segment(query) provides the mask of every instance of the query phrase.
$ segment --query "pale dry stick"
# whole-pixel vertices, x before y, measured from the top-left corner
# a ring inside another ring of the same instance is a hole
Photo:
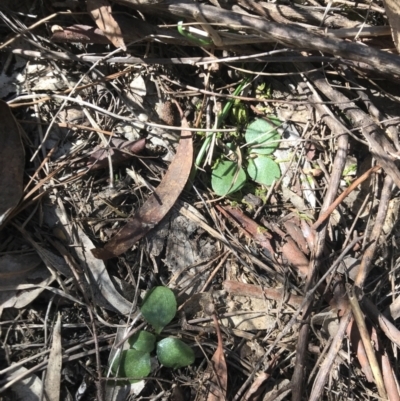
[[[182,205],[179,209],[179,213],[186,217],[197,224],[212,236],[227,246],[244,265],[247,263],[239,256],[239,252],[243,252],[243,249],[231,243],[226,237],[216,230],[212,228],[195,214]],[[273,270],[268,266],[264,263],[260,261],[255,257],[250,254],[247,256],[251,262],[270,274],[272,278],[273,278],[282,283],[286,282],[285,281],[284,277],[279,273]]]
[[[376,172],[382,168],[379,166],[374,166],[367,171],[353,182],[345,191],[343,191],[329,207],[328,209],[323,212],[315,223],[310,227],[314,230],[318,230],[319,227],[328,219],[331,214],[342,201],[359,185],[367,179],[368,179],[370,175]]]
[[[45,360],[36,365],[12,380],[12,381],[5,383],[3,387],[0,388],[0,393],[13,386],[14,384],[23,379],[31,374],[43,369],[47,366],[48,361],[46,358]],[[48,354],[51,350],[47,350],[22,360],[0,371],[0,374],[4,374],[12,370],[16,367],[21,366],[34,359],[41,356]],[[64,354],[70,354],[86,345],[90,345],[94,343],[94,340],[92,339],[79,344],[72,347],[66,350]],[[63,362],[68,362],[66,361],[77,359],[80,357],[92,354],[97,350],[92,350],[90,351],[86,351],[83,353],[63,357]],[[112,334],[104,336],[100,336],[97,341],[107,341],[115,337],[115,334]],[[106,345],[107,349],[111,348],[111,345]],[[99,349],[102,350],[103,346]],[[0,383],[3,384],[4,381]]]
[[[324,13],[319,26],[320,28],[323,27],[324,22],[327,15],[328,15],[328,11],[329,12],[332,5],[332,1],[330,1],[325,8]]]
[[[345,248],[336,260],[325,273],[320,279],[305,295],[302,303],[293,315],[289,322],[285,325],[278,335],[274,342],[270,345],[269,349],[264,355],[256,364],[252,372],[243,384],[233,399],[233,401],[239,401],[243,393],[247,388],[254,377],[266,360],[276,346],[281,340],[289,331],[295,323],[298,317],[302,311],[305,306],[314,295],[320,286],[332,272],[334,272],[342,261],[345,256],[350,252],[357,243],[363,239],[363,236],[360,236],[353,239],[349,245]]]
[[[43,167],[49,160],[52,156],[56,149],[56,144],[47,154],[42,161],[34,173],[30,178],[29,182],[25,185],[24,192],[25,193],[29,187],[32,182],[39,173],[40,171]],[[36,123],[39,124],[41,123]]]
[[[106,63],[113,64],[135,64],[152,65],[156,64],[167,65],[196,65],[219,63],[227,61],[231,63],[240,63],[248,59],[264,63],[300,62],[305,61],[305,56],[278,57],[268,58],[255,54],[255,55],[231,57],[227,58],[206,57],[158,58],[121,57],[115,57],[105,60]],[[103,56],[92,56],[84,54],[78,55],[68,53],[51,51],[47,49],[42,51],[37,51],[21,49],[11,49],[11,53],[27,58],[50,59],[55,59],[64,61],[85,62],[93,63],[99,60]],[[336,63],[339,61],[337,58],[324,56],[307,56],[307,62],[319,62]],[[281,52],[281,50],[275,50],[274,52]],[[146,37],[141,39],[148,39]]]
[[[352,223],[351,227],[348,230],[348,235],[347,235],[345,240],[343,246],[346,246],[349,240],[350,240],[351,234],[354,230],[355,226],[359,223],[359,220],[361,215],[364,211],[370,197],[370,193],[368,193],[365,197],[364,201],[363,202],[358,210],[353,222]]]
[[[330,372],[335,359],[342,345],[342,342],[346,332],[348,326],[351,320],[352,316],[350,308],[344,315],[341,319],[339,325],[338,330],[333,340],[325,359],[322,364],[319,370],[316,378],[313,385],[311,393],[309,397],[308,401],[318,401],[322,399],[322,394],[325,384],[327,377]]]
[[[224,263],[230,254],[232,252],[230,251],[231,250],[227,251],[213,271],[212,271],[203,287],[200,291],[201,292],[205,292],[208,286],[212,280],[215,276],[218,271]]]
[[[9,45],[22,36],[26,33],[29,32],[39,26],[56,17],[60,15],[87,15],[87,12],[58,12],[53,14],[52,14],[36,22],[29,27],[18,33],[7,41],[0,45],[0,50]]]
[[[320,52],[333,54],[340,57],[345,57],[357,62],[362,62],[367,64],[376,72],[380,73],[384,72],[397,76],[399,72],[400,60],[395,56],[381,50],[376,50],[371,47],[356,43],[352,43],[332,37],[322,37],[317,34],[312,33],[303,28],[280,24],[267,21],[261,18],[246,15],[208,5],[197,3],[182,3],[178,1],[172,1],[173,5],[169,2],[160,2],[155,5],[151,3],[151,10],[155,12],[169,13],[179,17],[192,18],[195,11],[200,11],[205,18],[211,23],[217,22],[218,23],[223,22],[232,29],[236,29],[244,26],[248,28],[253,29],[261,36],[267,36],[274,39],[282,45],[312,50]],[[139,1],[143,6],[142,10],[145,12],[147,0],[143,1]],[[135,8],[138,3],[138,0],[134,0]],[[117,0],[123,2],[127,5],[127,0]],[[132,7],[133,0],[129,1]]]
[[[356,140],[368,146],[368,143],[360,139],[350,130],[346,126],[341,123],[331,110],[326,106],[329,104],[335,104],[335,102],[324,102],[321,98],[318,93],[308,80],[303,76],[305,83],[312,92],[314,98],[318,100],[316,103],[311,96],[310,100],[310,104],[314,106],[321,115],[324,121],[328,126],[332,132],[343,132],[343,134],[347,133]],[[312,67],[309,63],[305,64],[302,63],[302,69],[308,68],[309,72]],[[354,102],[357,99],[353,99]],[[332,118],[330,119],[326,117]]]
[[[272,51],[254,54],[241,56],[216,58],[211,58],[211,60],[205,60],[197,62],[196,63],[197,66],[205,65],[210,64],[217,63],[221,63],[236,62],[252,60],[264,57],[282,53],[292,52],[292,50],[290,49],[285,48],[285,49],[274,50]],[[269,62],[269,59],[264,60]]]
[[[371,369],[373,373],[380,398],[387,399],[387,395],[381,371],[373,348],[371,343],[371,339],[367,329],[363,314],[357,299],[357,295],[355,293],[355,288],[350,284],[346,284],[346,287],[352,311],[363,343],[367,354],[368,360],[371,366]]]
[[[309,375],[308,379],[307,380],[307,384],[310,385],[315,375],[319,372],[321,368],[320,364],[324,359],[327,354],[327,353],[331,348],[332,343],[334,338],[330,337],[329,338],[323,348],[312,370]],[[313,327],[314,334],[316,332]],[[339,326],[338,329],[340,330]]]
[[[64,168],[64,166],[59,166],[45,177],[38,182],[27,194],[25,194],[23,199],[21,200],[24,202],[26,201],[37,191],[48,181]]]
[[[395,162],[395,158],[396,150],[390,140],[385,136],[382,128],[366,113],[362,110],[353,102],[345,107],[341,104],[337,104],[338,108],[343,112],[356,128],[361,128],[361,133],[367,141],[369,145],[370,152],[375,159],[378,165],[380,165],[387,175],[390,175],[396,185],[400,188],[400,171]],[[315,85],[319,90],[323,92],[325,96],[331,100],[341,102],[351,100],[339,91],[328,84],[325,77],[317,73],[311,73],[310,76],[314,78]]]
[[[358,273],[354,283],[356,287],[362,289],[366,278],[370,268],[378,243],[386,217],[393,186],[393,180],[388,174],[385,178],[375,222],[374,226],[371,233],[370,237],[368,240],[369,244],[367,248],[364,250],[363,255]]]
[[[296,363],[291,381],[292,386],[298,390],[292,393],[292,401],[300,401],[302,397],[302,388],[304,384],[304,371],[309,331],[309,323],[306,322],[301,325],[296,351]],[[321,210],[322,215],[329,207],[330,203],[334,200],[340,181],[342,172],[345,165],[345,160],[347,151],[348,139],[347,135],[339,136],[337,153],[335,158],[330,182]],[[309,272],[307,276],[306,288],[307,294],[309,289],[314,283],[314,278],[320,266],[325,245],[326,229],[326,225],[317,233],[313,251],[313,257],[309,265]],[[303,310],[304,314],[302,319],[307,319],[311,312],[313,296],[310,296]],[[321,99],[314,87],[303,74],[304,81],[313,94],[313,99]],[[328,109],[326,105],[324,109]]]
[[[104,146],[108,149],[111,139],[107,140],[102,132],[100,132],[100,128],[94,119],[90,114],[86,108],[83,108],[83,112],[93,128],[94,126],[97,130],[98,135],[100,138]],[[107,160],[108,158],[109,172],[109,188],[114,188],[114,177],[112,159],[111,154],[108,150]],[[81,96],[79,94],[77,99],[82,100]]]
[[[292,401],[300,401],[302,398],[302,393],[304,382],[304,376],[306,367],[305,363],[308,347],[309,329],[312,306],[314,299],[314,294],[313,294],[306,298],[302,310],[302,320],[298,335],[296,347],[295,365],[291,380],[292,389],[296,389],[296,391],[292,391]],[[317,249],[321,248],[322,240],[322,236],[319,235],[312,251],[312,257],[310,258],[309,269],[305,286],[306,294],[308,294],[310,289],[314,284],[314,282],[318,264],[318,258],[316,257]]]
[[[96,132],[100,132],[104,134],[109,136],[113,136],[115,134],[111,131],[108,131],[94,128],[94,127],[77,124],[70,123],[66,122],[58,122],[54,124],[61,128],[67,128],[73,130],[73,129],[77,129]],[[41,122],[39,123],[35,121],[23,120],[16,120],[21,124],[35,124],[48,125],[48,122]],[[50,152],[54,151],[55,147],[54,146],[47,155],[45,159],[48,160]],[[35,171],[35,176],[37,175],[38,171]],[[41,166],[44,163],[42,162]],[[32,178],[29,180],[32,181]]]
[[[381,341],[379,341],[377,331],[374,326],[372,328],[371,337],[376,353],[379,363],[381,367],[383,379],[388,397],[389,401],[400,401],[399,383],[390,362],[387,352],[383,349]]]
[[[143,128],[147,126],[149,127],[160,128],[168,130],[182,131],[183,130],[194,132],[236,132],[238,128],[222,129],[213,129],[189,128],[184,128],[176,126],[171,126],[153,123],[145,122],[135,122],[133,118],[116,114],[112,112],[110,112],[90,103],[76,98],[64,96],[62,95],[52,94],[50,95],[42,95],[46,97],[46,101],[50,98],[57,98],[66,100],[77,104],[81,106],[85,106],[92,109],[97,111],[102,114],[112,117],[119,120],[126,121],[130,122],[138,128]],[[28,96],[22,96],[13,100],[8,103],[11,104],[19,99],[36,98],[41,96],[39,95],[30,95]]]
[[[197,11],[197,12],[194,13],[194,18],[199,22],[200,22],[201,27],[208,33],[212,40],[215,46],[219,47],[223,46],[223,42],[220,36],[217,31],[213,28],[211,24],[209,24],[206,20],[201,14],[201,13]]]
[[[362,300],[363,307],[364,307],[368,315],[374,323],[378,325],[389,340],[392,341],[400,350],[400,331],[387,317],[383,315],[373,303],[368,298],[364,296]]]
[[[382,14],[385,14],[385,9],[376,5],[371,2],[368,4],[361,3],[357,1],[339,0],[325,0],[325,4],[329,1],[331,1],[335,4],[342,4],[351,7],[351,8],[368,9],[371,7],[372,10],[378,12]]]
[[[48,362],[47,358],[42,362],[22,373],[18,376],[14,378],[6,383],[0,389],[0,394],[6,390],[10,388],[16,383],[21,380],[22,380],[33,373],[42,370],[47,367]],[[97,349],[93,349],[88,351],[84,351],[80,353],[69,356],[65,356],[61,359],[63,363],[69,362],[87,356],[97,353]],[[108,350],[113,346],[107,345],[98,348],[98,352]],[[14,365],[10,367],[14,369]],[[110,338],[115,335],[114,333]]]
[[[366,14],[363,18],[362,24],[360,25],[359,30],[356,35],[355,35],[353,39],[354,41],[358,41],[360,37],[361,33],[367,24],[367,20],[369,16],[371,9],[372,1],[369,2],[369,7]]]
[[[341,177],[345,164],[348,142],[348,135],[342,135],[338,137],[337,148],[337,153],[334,162],[328,189],[321,209],[322,214],[329,206],[334,199],[340,183]],[[294,373],[292,379],[292,386],[298,390],[292,393],[292,400],[301,400],[304,371],[304,360],[306,353],[308,333],[309,329],[308,324],[303,324],[300,330],[299,338],[296,353],[296,364]],[[313,283],[313,278],[317,271],[318,271],[325,245],[326,227],[325,225],[317,234],[313,251],[314,257],[310,264],[310,271],[307,278],[306,291]],[[334,132],[338,127],[337,119],[333,115],[329,108],[323,103],[321,98],[311,82],[302,74],[305,83],[313,94],[310,98],[311,103],[315,103],[315,107],[319,110],[323,109],[322,116],[326,113],[333,118],[326,121]],[[311,311],[312,301],[311,296],[304,310],[305,315]],[[301,68],[303,70],[308,68],[308,63],[305,67]]]
[[[253,97],[238,96],[227,94],[218,93],[206,90],[205,90],[175,81],[164,75],[159,76],[165,80],[179,87],[199,93],[222,98],[240,100],[242,101],[255,102],[259,103],[261,99]],[[324,101],[321,99],[318,101],[314,101],[310,100],[306,101],[296,101],[284,99],[285,100],[277,99],[267,99],[263,98],[262,101],[266,103],[280,103],[298,105],[313,105],[317,104],[325,105],[332,104],[334,105],[341,104],[345,105],[353,103],[356,99],[341,102],[329,101]],[[308,69],[309,72],[312,68],[312,67]]]
[[[88,71],[85,72],[71,90],[69,94],[65,97],[63,102],[52,119],[41,142],[39,146],[32,156],[30,161],[33,161],[38,153],[42,148],[49,135],[57,117],[65,107],[67,103],[72,97],[72,95],[79,86],[84,79],[102,60],[106,59],[119,52],[123,49],[119,48],[108,54],[102,59],[100,59],[91,66]],[[111,165],[111,160],[110,163]]]
[[[88,88],[107,82],[111,81],[120,77],[121,76],[131,72],[131,69],[127,69],[118,73],[114,73],[107,76],[103,76],[103,78],[92,81],[91,83],[78,86],[76,89],[72,88],[61,91],[60,94],[67,94],[73,91],[80,91],[84,89]],[[45,97],[35,102],[24,103],[14,104],[9,104],[10,107],[13,108],[31,105],[52,99],[49,97]],[[36,122],[37,124],[46,125],[49,123],[43,123]],[[27,121],[21,121],[28,124],[33,122]],[[69,124],[67,123],[58,123],[59,125],[62,124]],[[73,126],[80,126],[78,125],[70,124]],[[107,131],[103,131],[109,135]],[[87,126],[81,126],[87,128]]]
[[[78,272],[80,268],[76,264],[76,262],[61,243],[57,241],[53,241],[49,239],[52,244],[60,253],[63,257],[70,268],[75,278],[81,292],[84,297],[86,303],[86,307],[90,318],[92,328],[95,347],[96,353],[96,359],[98,379],[99,381],[96,386],[97,392],[98,401],[104,401],[104,393],[101,380],[102,376],[102,371],[101,364],[99,347],[98,343],[97,336],[96,326],[94,318],[93,308],[90,302],[84,285],[82,281],[81,277]]]

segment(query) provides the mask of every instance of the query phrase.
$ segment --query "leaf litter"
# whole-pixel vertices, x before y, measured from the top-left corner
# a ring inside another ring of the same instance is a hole
[[[56,18],[45,6],[33,9],[24,21],[9,0],[1,12],[4,58],[0,163],[1,291],[2,337],[6,358],[1,371],[0,393],[9,399],[29,394],[32,400],[47,388],[53,388],[51,399],[113,400],[140,396],[154,398],[254,400],[283,399],[364,399],[386,394],[389,400],[397,400],[399,322],[398,272],[398,122],[397,91],[399,56],[379,49],[395,48],[387,26],[382,25],[385,10],[376,2],[360,2],[348,8],[335,7],[326,14],[317,8],[310,15],[297,6],[239,2],[230,11],[217,2],[193,4],[176,2],[109,2],[94,1],[67,3],[77,14],[58,13]],[[188,367],[156,367],[149,379],[130,386],[106,375],[113,339],[121,339],[146,324],[138,311],[146,292],[159,285],[169,286],[177,296],[181,319],[174,318],[162,331],[195,349],[195,362]],[[379,363],[372,366],[363,346],[372,340]],[[192,167],[200,149],[208,163]],[[178,122],[172,106],[176,100],[184,112]],[[272,128],[274,148],[261,140]],[[20,30],[36,12],[36,26]],[[229,176],[218,189],[214,181],[228,171]],[[255,127],[250,139],[246,129],[256,122],[270,127]],[[314,33],[320,26],[328,30],[328,37]],[[97,26],[82,17],[88,9]],[[54,23],[51,35],[43,28],[46,22]],[[355,292],[359,304],[349,302],[348,295]],[[46,368],[49,374],[43,383],[38,377]],[[53,4],[57,11],[67,11],[61,2]],[[358,322],[349,325],[351,315],[358,313]],[[21,62],[21,56],[41,61]],[[184,20],[177,30],[176,16]],[[214,392],[204,393],[208,383]],[[209,311],[213,304],[219,317]],[[355,28],[360,35],[353,41]]]

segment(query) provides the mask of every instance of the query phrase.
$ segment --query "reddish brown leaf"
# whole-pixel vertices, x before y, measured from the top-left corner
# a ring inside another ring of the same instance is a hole
[[[298,247],[294,241],[281,230],[277,224],[269,224],[268,227],[282,238],[280,239],[286,243],[281,247],[281,251],[283,258],[283,263],[289,262],[292,267],[295,268],[298,274],[303,277],[306,277],[308,273],[308,268],[309,262],[307,258],[304,254]]]
[[[217,348],[211,360],[212,365],[213,369],[213,373],[210,379],[211,384],[209,393],[206,401],[222,401],[226,400],[227,385],[228,377],[227,371],[227,367],[223,350],[223,342],[220,328],[216,314],[213,314],[213,319],[217,334],[218,342]]]
[[[188,178],[190,173],[193,159],[193,149],[192,136],[189,131],[182,131],[180,142],[175,157],[163,179],[155,191],[127,224],[107,243],[103,249],[92,249],[94,256],[100,259],[107,259],[118,256],[126,251],[137,241],[159,223],[175,203],[186,184]],[[186,119],[181,123],[184,128],[188,127]]]
[[[309,255],[309,249],[300,227],[300,219],[296,217],[292,216],[290,220],[286,220],[284,223],[285,228],[288,233],[298,246],[305,255]]]
[[[93,43],[100,44],[109,44],[110,42],[105,36],[103,32],[99,28],[95,28],[91,26],[81,25],[72,25],[74,26],[67,27],[60,30],[54,31],[51,37],[51,41],[60,43],[65,42]]]
[[[87,8],[89,12],[99,28],[103,31],[106,37],[112,42],[115,47],[121,48],[126,51],[126,48],[123,37],[122,32],[119,25],[113,17],[111,13],[111,7],[108,0],[87,0]]]
[[[281,247],[281,251],[283,255],[287,260],[297,271],[300,276],[305,277],[308,275],[308,271],[309,261],[305,255],[300,250],[295,243],[291,238],[286,238],[286,243]]]
[[[80,160],[74,167],[81,167],[84,165],[94,170],[107,168],[109,163],[108,156],[111,155],[113,166],[127,161],[132,158],[132,154],[136,154],[142,151],[145,146],[145,139],[141,139],[137,141],[129,141],[116,138],[111,138],[110,149],[105,149],[101,146],[95,148],[94,152],[84,160]]]
[[[354,320],[347,326],[347,335],[351,340],[351,344],[353,351],[357,354],[357,358],[360,364],[362,370],[365,375],[368,382],[373,382],[374,380],[373,374],[367,356],[364,345],[363,344],[356,324],[354,324]]]
[[[274,251],[270,243],[271,236],[266,230],[266,229],[244,214],[240,209],[236,209],[228,206],[222,207],[218,205],[216,207],[225,217],[239,225],[240,228],[245,234],[247,236],[255,241],[270,252],[270,254],[274,254]]]
[[[24,150],[21,138],[20,127],[13,115],[7,103],[0,99],[0,116],[1,120],[0,129],[0,216],[0,230],[5,222],[7,217],[18,204],[23,194],[23,177],[25,160],[24,157]]]
[[[382,373],[385,386],[389,401],[400,401],[400,395],[397,388],[394,372],[387,354],[384,349],[375,327],[371,327],[371,340],[374,344],[378,361],[382,369]]]
[[[261,399],[264,392],[265,387],[266,383],[271,376],[271,372],[276,366],[279,360],[279,356],[275,356],[269,364],[268,370],[265,372],[260,372],[255,379],[243,398],[243,401],[257,401]]]

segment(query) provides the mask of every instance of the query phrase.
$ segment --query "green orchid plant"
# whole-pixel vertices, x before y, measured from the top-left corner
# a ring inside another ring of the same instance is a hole
[[[212,170],[211,181],[211,185],[214,192],[220,196],[225,196],[240,190],[245,184],[249,178],[259,184],[270,186],[276,180],[280,178],[281,174],[280,167],[271,156],[278,146],[281,137],[276,128],[282,123],[275,117],[270,117],[269,121],[259,118],[248,125],[245,134],[245,138],[247,149],[247,156],[242,166],[236,161],[225,158],[219,160]]]
[[[189,365],[193,363],[195,359],[194,350],[178,338],[168,337],[159,340],[159,335],[167,324],[170,323],[175,316],[177,311],[177,302],[174,294],[168,287],[158,286],[149,291],[146,295],[140,310],[142,317],[154,328],[154,334],[146,330],[139,331],[129,338],[125,347],[111,362],[111,372],[115,377],[126,378],[131,383],[135,383],[141,380],[150,374],[151,370],[151,355],[154,351],[161,365],[169,368],[178,369]]]

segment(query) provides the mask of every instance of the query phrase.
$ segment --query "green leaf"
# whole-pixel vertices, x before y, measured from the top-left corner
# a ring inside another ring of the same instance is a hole
[[[136,333],[128,340],[128,341],[131,347],[139,351],[147,352],[151,352],[153,351],[155,347],[156,337],[152,334],[146,331],[140,331]]]
[[[220,196],[224,196],[237,191],[242,188],[245,183],[247,178],[246,174],[241,167],[238,172],[238,164],[228,160],[224,160],[219,162],[215,169],[212,171],[211,182],[212,188],[215,193]]]
[[[157,356],[160,363],[166,367],[173,368],[175,369],[187,366],[193,363],[195,359],[194,350],[186,344],[180,340],[176,338],[169,337],[164,339],[157,343]]]
[[[248,123],[248,111],[246,107],[243,103],[239,101],[240,102],[235,102],[235,103],[231,111],[231,119],[234,124],[244,125]]]
[[[142,306],[140,310],[145,320],[154,327],[157,334],[159,334],[162,330],[175,316],[177,309],[177,305],[174,293],[169,288],[160,286],[154,288],[147,293]]]
[[[245,135],[245,139],[249,147],[251,147],[251,152],[254,153],[267,155],[268,154],[272,154],[279,144],[279,140],[281,139],[280,134],[276,131],[276,127],[272,124],[262,119],[255,119],[247,128]],[[274,121],[277,119],[273,118],[272,121]]]
[[[278,164],[274,162],[271,158],[264,156],[260,156],[249,160],[247,171],[252,180],[260,184],[266,185],[268,186],[272,184],[274,180],[279,179],[281,175],[281,172]]]
[[[125,377],[130,378],[130,383],[135,383],[140,380],[147,376],[151,371],[151,363],[150,354],[147,352],[140,351],[133,349],[122,351],[120,358],[116,358],[113,364],[112,369],[113,374],[119,377]]]

